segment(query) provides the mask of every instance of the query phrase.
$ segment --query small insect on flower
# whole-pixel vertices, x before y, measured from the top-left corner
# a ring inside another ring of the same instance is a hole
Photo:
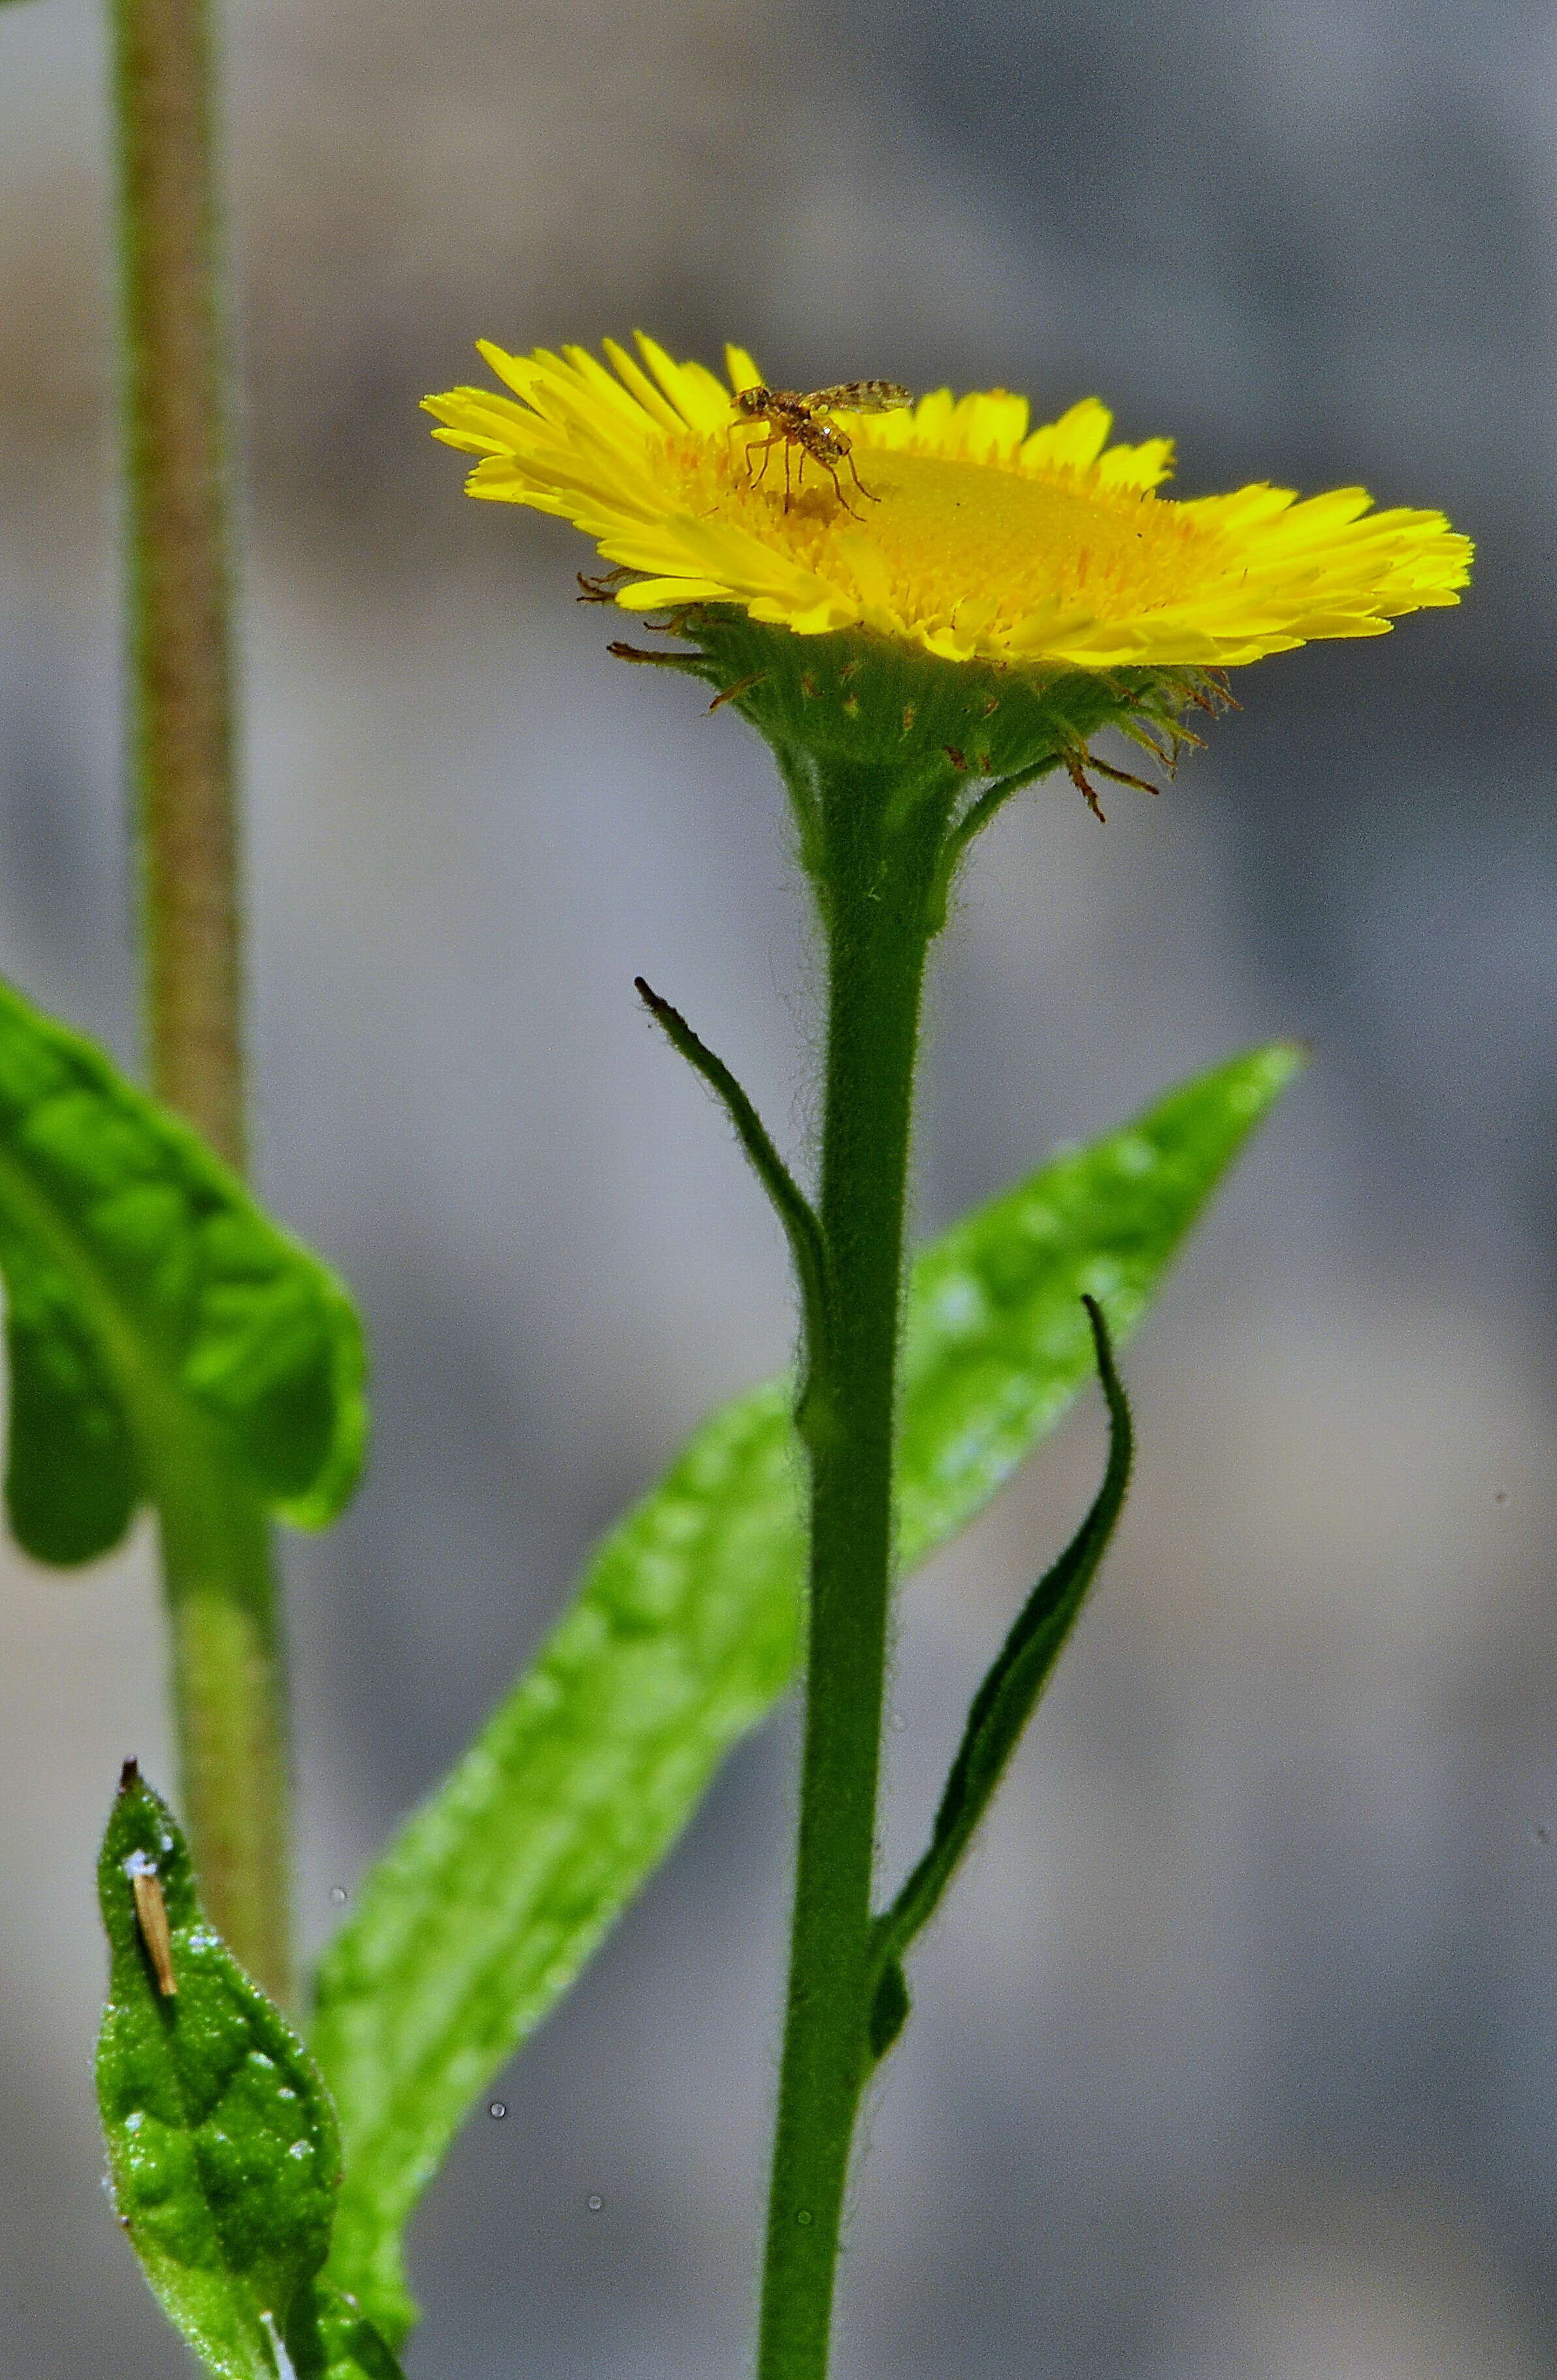
[[[153,1863],[143,1853],[135,1852],[126,1864],[132,1891],[139,1933],[161,1996],[175,1998],[178,1988],[173,1960],[171,1933],[162,1885]]]
[[[748,479],[755,486],[765,478],[772,448],[783,447],[785,466],[784,512],[790,511],[792,494],[791,450],[800,452],[799,479],[808,457],[816,462],[831,480],[840,505],[859,519],[845,494],[839,477],[839,467],[847,464],[855,490],[869,501],[880,501],[862,482],[852,457],[852,440],[836,423],[820,418],[832,413],[878,413],[907,408],[914,403],[911,390],[885,380],[864,380],[832,385],[808,393],[771,389],[760,383],[738,392],[733,401],[744,417],[768,425],[769,436],[748,448]],[[762,467],[753,479],[750,457],[761,454]]]
[[[630,610],[689,618],[704,607],[739,607],[757,625],[812,638],[864,628],[944,662],[1013,668],[1043,686],[1061,668],[1089,674],[1089,702],[1111,694],[1103,674],[1177,673],[1165,693],[1194,702],[1202,677],[1322,638],[1380,636],[1410,612],[1456,603],[1470,574],[1471,544],[1435,510],[1374,505],[1354,486],[1306,498],[1265,481],[1182,502],[1167,494],[1172,442],[1111,443],[1112,416],[1097,398],[1083,397],[1053,421],[1034,423],[1026,399],[1013,390],[932,391],[912,404],[896,384],[865,382],[803,393],[772,387],[747,349],[730,346],[719,374],[640,336],[634,353],[609,339],[599,359],[581,348],[513,356],[486,342],[481,351],[503,389],[457,388],[426,400],[442,440],[472,457],[471,494],[573,519],[627,579],[585,589]],[[771,494],[773,446],[784,447],[788,505]],[[814,482],[821,470],[840,500],[827,504]],[[793,452],[811,471],[799,504]],[[1123,686],[1118,710],[1130,716],[1140,689]],[[760,502],[750,492],[766,462],[770,484]],[[738,679],[760,662],[742,653],[730,673]],[[968,757],[985,749],[975,720]]]

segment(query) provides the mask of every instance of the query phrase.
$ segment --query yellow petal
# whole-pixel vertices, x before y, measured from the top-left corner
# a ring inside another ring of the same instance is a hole
[[[1030,429],[1027,400],[1009,391],[930,392],[910,409],[830,416],[825,431],[742,418],[732,395],[762,383],[755,359],[739,345],[725,348],[726,381],[638,334],[634,344],[513,356],[488,342],[480,348],[503,392],[462,387],[425,400],[438,438],[474,457],[469,492],[567,517],[597,540],[603,556],[643,576],[616,597],[626,609],[725,602],[807,636],[861,624],[943,657],[1045,666],[1184,668],[1237,665],[1312,638],[1377,636],[1406,612],[1454,604],[1468,577],[1473,548],[1434,510],[1374,508],[1365,490],[1346,487],[1307,498],[1264,482],[1183,503],[1155,493],[1174,465],[1169,439],[1108,445],[1113,418],[1096,397],[1082,398],[1054,422]]]

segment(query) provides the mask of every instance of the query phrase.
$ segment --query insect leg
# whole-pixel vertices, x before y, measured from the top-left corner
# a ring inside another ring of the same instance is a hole
[[[854,484],[860,494],[868,501],[880,502],[880,497],[865,488],[860,479],[856,464],[851,452],[846,456]]]
[[[840,508],[849,513],[851,516],[858,519],[863,518],[848,502],[841,486],[836,466],[828,460],[818,458],[832,482]]]

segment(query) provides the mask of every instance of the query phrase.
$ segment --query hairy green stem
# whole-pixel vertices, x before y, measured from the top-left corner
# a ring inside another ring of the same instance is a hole
[[[803,1755],[790,1978],[769,2209],[759,2359],[760,2380],[826,2380],[834,2280],[855,2117],[870,2066],[866,2032],[873,1970],[871,1909],[891,1568],[894,1398],[902,1292],[906,1186],[922,985],[952,786],[948,777],[905,784],[901,771],[792,760],[788,769],[823,919],[828,998],[819,1211],[829,1266],[828,1323],[821,1344],[809,1347],[809,1393],[800,1420],[811,1467],[811,1556]]]
[[[216,197],[214,78],[208,0],[111,0],[117,130],[122,424],[130,751],[139,838],[145,1012],[151,1086],[235,1169],[245,1159],[241,938],[234,774],[233,666],[227,505],[227,366]],[[163,1500],[161,1504],[177,1719],[194,1853],[208,1909],[243,1962],[284,1992],[288,1976],[284,1676],[266,1532],[253,1514],[224,1531]]]
[[[112,0],[118,126],[125,492],[132,747],[139,832],[146,1002],[152,1086],[228,1162],[241,1168],[245,1142],[240,1012],[240,928],[236,876],[226,449],[226,375],[214,184],[213,71],[207,0]]]
[[[287,1735],[282,1658],[266,1518],[257,1503],[225,1467],[196,1462],[174,1475],[167,1469],[155,1480],[173,1654],[173,1691],[178,1728],[183,1812],[192,1844],[197,1844],[209,1913],[235,1956],[273,1999],[284,2005],[290,1994],[288,1873],[277,1828],[287,1808]]]

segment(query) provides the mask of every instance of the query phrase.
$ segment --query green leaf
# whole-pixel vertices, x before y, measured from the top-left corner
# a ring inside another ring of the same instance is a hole
[[[1129,1404],[1116,1368],[1108,1329],[1095,1298],[1083,1298],[1110,1422],[1110,1450],[1102,1486],[1074,1537],[1031,1593],[972,1701],[935,1816],[928,1848],[873,1930],[875,1984],[869,2022],[870,2051],[879,2060],[896,2041],[911,2010],[901,1960],[914,1938],[929,1921],[978,1828],[1080,1614],[1123,1509],[1133,1455],[1133,1431]]]
[[[306,2323],[295,2323],[291,2347],[296,2380],[404,2380],[400,2365],[374,2325],[366,2318],[357,2304],[321,2275],[312,2282],[312,2301]]]
[[[211,2371],[232,2380],[393,2380],[393,2360],[357,2311],[317,2279],[327,2253],[341,2166],[335,2114],[312,2060],[272,2004],[244,1973],[202,1914],[186,1845],[171,1812],[128,1763],[108,1823],[99,1864],[99,1898],[111,1953],[110,1992],[97,2052],[97,2087],[115,2208],[163,2310]]]
[[[27,1551],[52,1564],[78,1564],[113,1548],[141,1501],[155,1500],[169,1437],[199,1452],[260,1502],[297,1525],[322,1526],[346,1501],[359,1471],[365,1436],[363,1346],[352,1305],[334,1275],[271,1221],[191,1131],[126,1081],[99,1050],[0,984],[0,1244],[11,1390],[6,1497],[12,1529]]]
[[[598,1547],[574,1600],[510,1696],[371,1872],[320,1972],[313,2043],[341,2113],[347,2164],[331,2267],[396,2345],[415,2316],[402,2277],[398,2234],[473,2099],[557,1999],[685,1823],[723,1755],[790,1685],[796,1659],[804,1560],[800,1478],[790,1423],[791,1384],[779,1378],[727,1406],[697,1432],[665,1478]],[[1116,1336],[1135,1324],[1184,1232],[1302,1058],[1289,1044],[1249,1051],[1178,1089],[1124,1131],[1055,1161],[950,1232],[916,1267],[905,1358],[899,1535],[905,1561],[919,1560],[984,1504],[1068,1404],[1092,1367],[1083,1292],[1101,1299]]]

